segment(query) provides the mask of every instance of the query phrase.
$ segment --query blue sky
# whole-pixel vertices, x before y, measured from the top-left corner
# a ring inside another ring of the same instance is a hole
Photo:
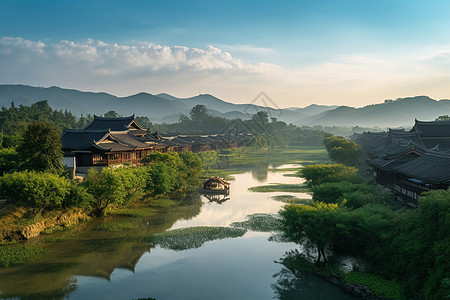
[[[44,1],[0,0],[0,83],[20,83],[49,86],[54,85],[85,90],[104,91],[119,95],[125,95],[142,91],[153,93],[165,92],[181,97],[188,97],[200,93],[210,93],[232,102],[248,103],[261,91],[265,91],[282,107],[307,105],[311,103],[361,106],[391,98],[425,94],[435,98],[450,98],[450,84],[450,1],[395,1],[337,0],[319,1]]]

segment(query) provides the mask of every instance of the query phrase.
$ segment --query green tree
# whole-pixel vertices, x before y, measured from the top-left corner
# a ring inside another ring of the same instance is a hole
[[[40,171],[45,171],[57,174],[61,174],[63,171],[62,158],[63,158],[62,145],[59,135],[53,127],[42,122],[34,122],[36,123],[29,124],[22,137],[22,140],[17,148],[17,151],[22,165],[21,167],[25,169]]]
[[[205,119],[207,115],[207,109],[205,105],[198,104],[191,109],[190,114],[191,120],[195,121],[199,121]]]
[[[152,123],[151,123],[149,118],[145,116],[139,116],[135,117],[136,122],[143,127],[149,129],[152,127]]]
[[[3,174],[18,170],[19,166],[19,162],[18,155],[15,149],[13,148],[2,148],[4,149],[0,149],[0,176],[4,175]]]
[[[169,166],[163,162],[156,162],[147,167],[147,171],[148,173],[146,186],[146,190],[152,193],[154,196],[159,195],[163,195],[173,190],[177,184],[177,177],[174,169]]]
[[[124,202],[126,194],[125,188],[120,176],[113,169],[105,168],[99,173],[95,168],[90,168],[88,173],[82,184],[93,197],[93,201],[91,204],[93,214],[97,216],[101,216],[105,214],[105,209],[111,204],[116,204],[120,205]]]
[[[123,117],[115,111],[111,110],[109,111],[104,114],[104,117],[111,118],[116,118]]]
[[[179,152],[179,156],[183,164],[179,170],[180,176],[185,182],[185,188],[192,187],[197,187],[199,183],[199,176],[203,168],[202,161],[198,155],[191,152]]]
[[[348,181],[354,183],[360,183],[364,180],[357,173],[358,169],[354,167],[346,166],[342,164],[317,164],[305,166],[297,173],[304,178],[306,182],[309,187],[327,182]]]
[[[450,116],[448,115],[442,115],[435,119],[435,121],[450,121]]]
[[[339,208],[338,204],[328,204],[321,202],[313,202],[313,205],[296,205],[292,204],[284,207],[280,214],[282,218],[283,230],[286,237],[296,243],[313,246],[317,249],[317,258],[316,262],[320,263],[322,258],[326,263],[327,259],[325,250],[332,245],[333,240],[339,230],[339,226],[336,226],[337,222],[337,213],[340,208]]]
[[[324,138],[323,142],[328,152],[330,158],[335,162],[344,164],[352,166],[356,165],[362,154],[360,146],[354,142],[340,137],[332,136]]]
[[[142,195],[146,185],[146,172],[145,168],[139,167],[122,167],[114,170],[120,177],[124,187],[125,191],[125,200],[128,202],[139,199]]]
[[[265,111],[260,111],[255,114],[252,115],[252,120],[260,125],[264,126],[265,127],[269,121],[269,117],[267,112]]]
[[[84,208],[89,206],[94,200],[93,196],[88,191],[85,187],[80,184],[72,182],[69,187],[69,192],[65,199],[64,198],[63,206],[64,208],[71,207],[75,207]]]
[[[363,183],[357,183],[357,184],[346,181],[341,181],[337,182],[328,182],[313,186],[311,190],[313,193],[313,200],[328,203],[340,203],[345,200],[346,202],[346,206],[350,208],[358,208],[368,204],[385,204],[390,197],[388,193],[384,189],[375,187],[371,184]]]

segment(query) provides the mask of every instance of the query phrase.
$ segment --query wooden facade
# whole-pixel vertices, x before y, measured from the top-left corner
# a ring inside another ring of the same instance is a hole
[[[63,145],[63,149],[65,157],[75,157],[77,167],[106,166],[114,166],[126,164],[135,165],[141,165],[149,163],[147,158],[149,154],[156,153],[181,152],[186,151],[199,152],[224,149],[237,147],[241,141],[241,143],[249,137],[243,134],[232,136],[223,134],[221,135],[180,135],[164,137],[159,135],[157,132],[153,133],[142,127],[135,121],[134,116],[118,118],[106,118],[95,116],[93,122],[83,130],[79,130],[65,129],[61,137]]]

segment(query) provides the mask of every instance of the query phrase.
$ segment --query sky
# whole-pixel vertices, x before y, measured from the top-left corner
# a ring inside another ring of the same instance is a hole
[[[184,98],[202,94],[212,94],[226,101],[237,103],[252,103],[260,92],[267,94],[278,107],[302,107],[312,104],[362,106],[390,99],[420,95],[427,95],[435,99],[450,99],[450,0],[395,0],[235,1],[211,1],[94,0],[88,1],[50,0],[46,1],[0,0],[0,84],[26,84],[36,86],[56,86],[87,91],[104,91],[121,97],[141,92],[154,94],[165,93]]]

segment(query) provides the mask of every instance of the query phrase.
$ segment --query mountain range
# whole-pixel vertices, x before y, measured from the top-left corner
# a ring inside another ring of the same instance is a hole
[[[208,94],[202,94],[188,98],[178,98],[165,93],[154,95],[147,93],[140,93],[125,97],[119,97],[106,93],[83,92],[77,90],[54,87],[35,87],[24,85],[0,85],[0,106],[10,107],[12,101],[17,105],[30,105],[38,101],[48,100],[49,105],[55,109],[67,110],[77,115],[95,114],[100,115],[112,110],[122,115],[129,115],[148,116],[152,122],[164,122],[169,123],[176,122],[182,113],[188,115],[191,108],[198,104],[206,105],[209,114],[230,119],[248,119],[257,112],[263,110],[267,111],[270,117],[300,126],[312,126],[316,125],[329,126],[395,127],[400,126],[411,126],[416,118],[420,120],[433,120],[442,115],[450,115],[450,100],[435,100],[425,96],[402,98],[395,100],[386,100],[381,103],[358,108],[346,106],[330,106],[313,104],[302,108],[294,107],[283,109],[278,109],[256,104],[236,104],[228,102]]]

